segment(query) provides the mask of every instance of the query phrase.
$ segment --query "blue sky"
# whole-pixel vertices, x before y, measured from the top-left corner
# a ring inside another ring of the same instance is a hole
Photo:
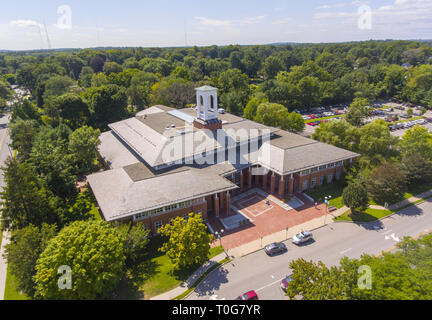
[[[121,1],[79,0],[46,0],[40,1],[16,0],[3,3],[0,13],[0,49],[25,49],[86,47],[107,46],[178,46],[189,45],[262,44],[276,42],[335,42],[355,40],[382,39],[432,39],[432,0],[291,0],[222,0],[214,1],[182,0],[125,0]]]

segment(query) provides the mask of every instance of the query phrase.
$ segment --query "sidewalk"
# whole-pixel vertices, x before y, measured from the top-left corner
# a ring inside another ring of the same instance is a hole
[[[0,300],[4,300],[5,285],[6,281],[7,267],[7,262],[3,257],[5,246],[9,243],[9,239],[8,232],[4,231],[3,234],[3,239],[1,244],[0,253]]]
[[[189,277],[186,281],[181,284],[176,288],[170,291],[164,293],[158,296],[152,298],[149,300],[170,300],[175,298],[187,291],[206,271],[218,263],[226,258],[226,254],[222,253],[214,257],[204,264]]]
[[[238,258],[261,250],[267,245],[274,242],[282,242],[287,240],[291,238],[300,232],[305,230],[312,231],[325,226],[333,223],[335,218],[345,213],[349,209],[346,207],[337,210],[324,216],[316,218],[307,222],[300,224],[288,229],[288,231],[284,230],[267,236],[257,240],[253,241],[241,246],[228,250],[227,251],[231,257]]]
[[[428,190],[428,191],[422,193],[416,196],[414,196],[408,199],[406,199],[390,206],[389,207],[388,209],[394,211],[410,204],[412,204],[425,198],[432,196],[432,190]]]

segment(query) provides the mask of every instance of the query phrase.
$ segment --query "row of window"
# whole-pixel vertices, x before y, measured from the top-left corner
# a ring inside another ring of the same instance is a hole
[[[155,229],[156,233],[159,233],[159,229],[163,226],[163,222],[161,221],[157,221],[159,222],[155,222]],[[183,218],[187,221],[189,218],[189,214],[186,214],[181,217]],[[176,218],[171,218],[170,220],[170,224],[173,225],[173,220]],[[197,211],[197,215],[198,214],[202,216],[202,211],[200,210],[201,211]]]
[[[148,216],[164,213],[172,211],[179,209],[186,208],[192,206],[192,201],[188,201],[184,202],[160,208],[137,214],[134,217],[135,220],[144,218]],[[194,200],[194,203],[196,203],[196,200]]]
[[[343,161],[339,161],[339,162],[332,163],[327,165],[325,165],[307,170],[302,171],[301,174],[302,175],[306,175],[320,171],[322,171],[331,168],[343,166]]]
[[[323,185],[326,178],[327,178],[327,182],[329,183],[333,182],[333,174],[329,174],[328,176],[323,176],[325,175],[320,176],[319,181],[319,185]],[[313,188],[317,186],[317,178],[312,178],[311,181],[310,188]],[[303,182],[302,191],[304,191],[308,189],[308,180],[304,180]],[[336,180],[339,180],[341,176],[341,172],[337,170],[336,175]]]

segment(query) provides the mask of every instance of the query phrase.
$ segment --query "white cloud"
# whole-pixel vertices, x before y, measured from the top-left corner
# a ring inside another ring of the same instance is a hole
[[[267,16],[263,15],[262,16],[252,17],[245,18],[240,21],[240,24],[253,24],[257,23],[262,22],[262,20]]]
[[[201,25],[213,27],[231,27],[233,22],[229,20],[223,20],[211,19],[203,17],[195,17],[195,19],[197,19]]]
[[[280,19],[273,22],[271,23],[275,25],[283,24],[287,24],[295,20],[291,19],[293,18],[288,17],[286,18]]]

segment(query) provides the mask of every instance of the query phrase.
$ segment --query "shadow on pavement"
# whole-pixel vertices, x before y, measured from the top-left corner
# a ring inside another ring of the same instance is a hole
[[[194,291],[197,296],[210,296],[214,294],[215,290],[221,289],[220,288],[221,284],[227,283],[228,281],[227,277],[228,271],[223,267],[219,267],[221,268],[216,269],[199,284]]]

